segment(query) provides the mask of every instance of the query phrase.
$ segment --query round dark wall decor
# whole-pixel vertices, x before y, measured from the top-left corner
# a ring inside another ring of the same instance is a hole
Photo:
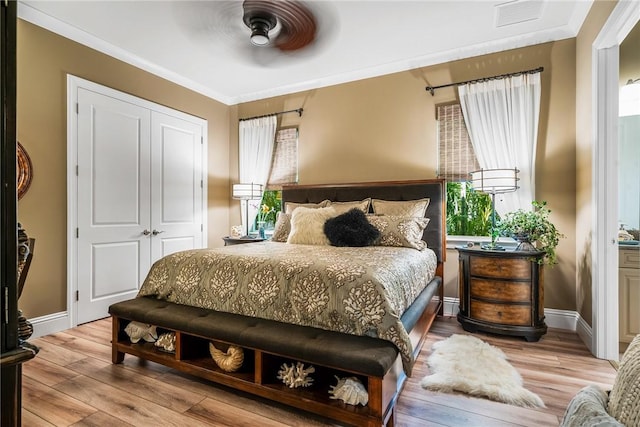
[[[31,183],[33,173],[31,160],[23,146],[17,141],[16,153],[17,155],[17,166],[16,173],[17,191],[18,199],[21,199],[28,189]]]

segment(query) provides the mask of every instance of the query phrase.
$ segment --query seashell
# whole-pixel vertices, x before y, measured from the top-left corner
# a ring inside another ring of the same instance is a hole
[[[152,342],[156,341],[158,337],[156,327],[152,325],[134,321],[131,321],[125,328],[124,330],[130,338],[132,343],[137,343],[142,339],[147,342]]]
[[[342,379],[337,376],[334,377],[338,380],[336,385],[331,387],[329,391],[330,397],[332,399],[339,399],[348,404],[353,405],[360,404],[364,406],[368,403],[368,393],[366,389],[357,377],[347,377]]]
[[[310,386],[314,380],[308,375],[315,372],[315,368],[312,366],[305,368],[303,362],[297,362],[296,365],[291,364],[290,366],[285,363],[282,364],[278,374],[277,378],[282,380],[283,383],[291,388],[304,387]]]
[[[227,372],[235,372],[242,366],[244,359],[244,354],[242,348],[236,346],[230,345],[226,352],[224,352],[216,348],[213,343],[209,343],[209,348],[211,356],[220,369]]]
[[[175,352],[175,345],[176,337],[174,332],[169,332],[163,334],[159,336],[157,341],[154,344],[157,348],[158,346],[160,350],[173,353]]]

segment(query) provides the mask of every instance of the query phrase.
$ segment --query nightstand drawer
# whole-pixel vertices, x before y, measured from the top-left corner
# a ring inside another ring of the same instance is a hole
[[[489,300],[509,302],[523,302],[528,303],[531,299],[531,286],[529,282],[514,282],[472,278],[471,281],[470,294],[471,298],[487,299]]]
[[[531,264],[528,260],[521,258],[510,258],[497,260],[490,257],[473,257],[470,261],[470,272],[471,276],[478,276],[505,279],[520,279],[529,280],[531,276]]]
[[[475,300],[471,300],[470,305],[470,316],[476,319],[499,324],[527,326],[531,324],[531,307],[528,305],[516,305],[494,304]]]
[[[619,249],[619,268],[633,268],[640,269],[640,250],[636,249]]]

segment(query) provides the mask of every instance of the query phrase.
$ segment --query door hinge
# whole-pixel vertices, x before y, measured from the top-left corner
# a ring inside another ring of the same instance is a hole
[[[201,233],[203,230],[203,224],[201,224]]]
[[[4,287],[4,297],[5,301],[4,305],[5,309],[4,310],[5,324],[9,324],[9,289],[8,287]]]
[[[75,170],[76,176],[79,176],[79,165],[76,165]]]
[[[203,139],[204,139],[202,135],[201,137],[201,144],[203,144]]]
[[[76,290],[75,295],[75,300],[76,302],[79,301],[79,292],[80,291]]]
[[[79,238],[79,228],[76,228],[76,238]]]
[[[203,187],[203,180],[200,181],[201,187],[202,189]]]
[[[79,103],[76,103],[76,114],[79,114]]]

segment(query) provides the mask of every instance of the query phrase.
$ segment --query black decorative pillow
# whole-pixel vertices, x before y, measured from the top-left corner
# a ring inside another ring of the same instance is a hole
[[[364,212],[356,207],[342,214],[327,220],[324,225],[324,232],[332,246],[344,246],[357,247],[368,246],[372,244],[378,239],[380,232],[368,221]]]

